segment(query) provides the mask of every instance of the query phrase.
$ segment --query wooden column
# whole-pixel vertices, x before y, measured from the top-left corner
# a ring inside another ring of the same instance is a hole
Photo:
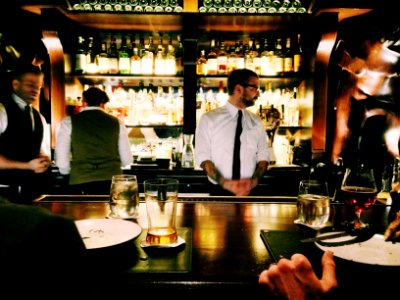
[[[66,116],[65,93],[65,86],[64,63],[64,53],[62,45],[57,33],[58,32],[52,31],[48,31],[44,30],[42,34],[43,37],[42,40],[48,51],[50,62],[51,67],[50,72],[50,80],[51,84],[50,91],[51,115],[51,146],[54,150],[56,139],[56,130],[62,118]]]

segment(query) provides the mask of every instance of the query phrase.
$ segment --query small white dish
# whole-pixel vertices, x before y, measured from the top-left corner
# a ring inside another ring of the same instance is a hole
[[[295,220],[294,221],[295,225],[296,224],[305,226],[314,230],[319,230],[327,227],[331,227],[332,225],[332,223],[328,221],[328,222],[319,226],[314,226],[307,224],[306,224],[302,222],[297,219]]]
[[[137,224],[132,222],[119,219],[86,219],[75,221],[75,223],[85,245],[86,249],[92,249],[108,247],[120,244],[136,238],[142,231],[141,227]]]
[[[334,256],[347,260],[365,264],[387,266],[400,266],[400,243],[395,243],[384,241],[383,235],[379,234],[375,234],[372,238],[366,241],[347,245],[331,247],[333,246],[323,246],[317,243],[314,244],[324,251],[328,250],[333,252]],[[332,241],[345,241],[349,237],[340,237],[338,238],[332,239]]]
[[[178,236],[178,239],[176,243],[166,244],[157,245],[151,244],[146,243],[146,239],[142,240],[140,244],[142,248],[174,248],[179,246],[183,244],[185,244],[185,240],[182,238]]]

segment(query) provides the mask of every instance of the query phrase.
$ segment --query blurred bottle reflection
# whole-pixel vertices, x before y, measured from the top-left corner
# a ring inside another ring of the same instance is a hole
[[[268,148],[270,152],[270,164],[275,164],[276,162],[276,157],[273,146],[274,138],[281,121],[281,115],[278,109],[276,109],[272,104],[270,107],[266,109],[265,117],[266,123],[266,133],[268,137],[268,144],[269,142]]]

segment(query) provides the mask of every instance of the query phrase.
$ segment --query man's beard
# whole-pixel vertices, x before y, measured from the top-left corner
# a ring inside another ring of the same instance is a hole
[[[242,101],[243,103],[246,107],[250,107],[254,105],[255,103],[255,99],[250,99],[252,100],[244,98],[243,99]]]

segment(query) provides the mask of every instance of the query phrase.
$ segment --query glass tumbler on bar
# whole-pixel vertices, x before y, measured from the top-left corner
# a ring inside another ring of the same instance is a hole
[[[155,179],[149,179],[144,181],[144,191],[148,220],[148,231],[146,237],[146,243],[150,245],[158,245],[173,244],[178,241],[178,237],[176,229],[176,214],[178,194],[179,182],[177,179],[165,178],[157,178]]]
[[[137,179],[135,175],[113,175],[112,180],[110,191],[110,212],[109,217],[112,218],[129,219],[138,217],[138,211],[140,200],[138,192],[138,184]]]
[[[330,216],[330,199],[328,191],[328,186],[326,182],[314,180],[302,180],[299,184],[298,196],[297,203],[297,211],[298,217],[297,222],[308,226],[316,228],[317,227],[326,226]]]
[[[355,166],[346,168],[345,174],[342,182],[340,195],[341,201],[354,210],[355,219],[348,223],[353,229],[360,229],[367,228],[369,225],[361,220],[361,215],[364,210],[375,204],[378,192],[373,172],[373,170],[361,164]]]

